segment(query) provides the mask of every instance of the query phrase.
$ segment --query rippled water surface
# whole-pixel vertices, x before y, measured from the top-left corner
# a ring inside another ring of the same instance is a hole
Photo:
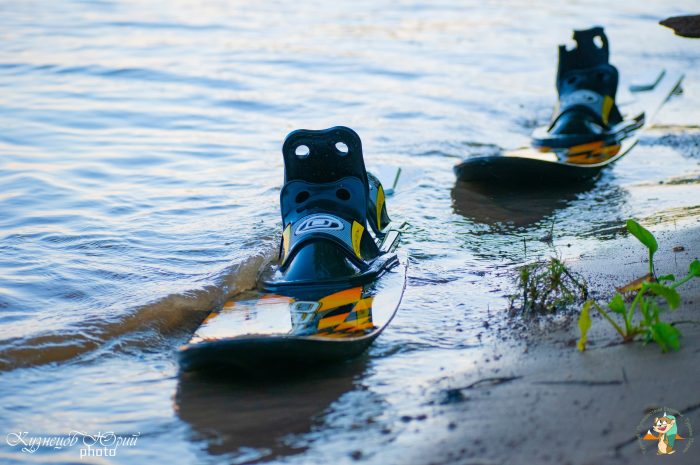
[[[502,317],[512,266],[553,251],[549,238],[569,257],[591,249],[620,232],[621,221],[632,216],[669,222],[697,221],[700,211],[700,91],[698,42],[681,40],[655,23],[666,16],[693,11],[696,2],[470,2],[200,2],[177,0],[165,2],[107,1],[0,2],[0,433],[66,434],[72,430],[140,434],[138,446],[121,449],[116,457],[89,459],[97,463],[239,463],[263,459],[297,463],[345,463],[358,458],[406,460],[418,446],[402,417],[413,415],[430,399],[432,385],[448,372],[468,370],[487,330],[483,321]],[[362,137],[367,165],[403,165],[406,186],[388,203],[393,216],[410,221],[405,243],[411,255],[408,290],[397,318],[364,357],[348,364],[295,380],[242,384],[178,376],[175,352],[211,308],[253,284],[258,270],[275,252],[279,238],[278,194],[282,178],[281,142],[290,130],[323,128],[341,124],[354,128]],[[555,97],[556,46],[570,37],[572,28],[605,25],[623,81],[642,69],[672,67],[686,72],[684,94],[666,105],[637,148],[591,187],[544,192],[485,191],[456,183],[451,167],[464,157],[524,145],[533,127],[548,120]],[[27,455],[1,444],[0,456],[4,461],[77,462],[76,449],[45,449]],[[448,431],[434,419],[434,431]]]

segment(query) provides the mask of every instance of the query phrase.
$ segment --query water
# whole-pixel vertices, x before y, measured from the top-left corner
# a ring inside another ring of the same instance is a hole
[[[139,437],[137,446],[120,448],[116,456],[84,458],[87,463],[239,463],[264,459],[287,463],[349,463],[358,458],[403,461],[431,444],[416,440],[419,428],[435,440],[449,432],[440,416],[427,416],[418,429],[407,419],[424,415],[440,381],[451,374],[467,372],[489,349],[484,321],[503,321],[511,267],[557,250],[572,258],[619,234],[622,221],[630,217],[683,225],[700,217],[699,49],[696,42],[679,39],[654,23],[667,16],[693,11],[694,1],[671,6],[664,2],[512,2],[495,5],[473,2],[194,2],[99,1],[3,2],[0,6],[0,387],[0,431],[39,434],[110,431]],[[411,221],[405,244],[410,253],[409,286],[398,317],[362,359],[313,376],[264,384],[232,384],[178,376],[175,353],[210,308],[253,284],[259,268],[275,253],[279,238],[278,196],[282,175],[281,141],[291,129],[338,126],[349,125],[361,135],[368,165],[404,165],[409,187],[388,202],[392,216]],[[685,95],[668,103],[635,150],[589,190],[519,194],[479,192],[456,184],[450,167],[467,156],[526,144],[532,127],[547,121],[555,98],[556,45],[570,38],[571,28],[606,25],[614,61],[624,78],[639,68],[670,66],[686,71]],[[80,460],[74,448],[23,453],[2,443],[0,457],[4,462],[73,463]]]

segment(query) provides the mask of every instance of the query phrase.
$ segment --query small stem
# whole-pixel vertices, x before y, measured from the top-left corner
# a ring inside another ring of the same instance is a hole
[[[623,338],[626,338],[626,332],[622,330],[622,329],[609,315],[596,301],[592,301],[594,306],[599,312],[615,329]]]
[[[647,326],[651,326],[652,323],[650,315],[648,311],[646,310],[644,305],[641,305],[641,300],[640,303],[640,307],[639,305],[640,311],[644,318],[644,322]]]
[[[690,320],[677,320],[672,323],[673,327],[674,326],[681,324],[687,324],[700,325],[700,321]]]
[[[640,328],[636,327],[632,328],[631,328],[630,332],[623,338],[625,342],[628,342],[633,340],[637,335],[642,333],[643,332]]]
[[[694,275],[690,274],[688,274],[688,275],[678,281],[677,281],[669,286],[674,289],[681,285],[685,283],[694,277]]]
[[[576,280],[574,276],[570,273],[568,269],[564,268],[563,267],[563,271],[572,281],[585,295],[584,298],[587,297],[587,288]]]
[[[638,304],[645,290],[644,286],[641,287],[643,288],[639,290],[635,298],[631,304],[629,309],[625,316],[625,326],[629,333],[631,327],[633,318],[634,310]]]

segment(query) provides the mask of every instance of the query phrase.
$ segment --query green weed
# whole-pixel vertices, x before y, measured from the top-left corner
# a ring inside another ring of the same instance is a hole
[[[677,280],[673,274],[656,277],[653,257],[658,248],[658,244],[653,234],[633,220],[628,220],[627,230],[640,241],[649,250],[649,274],[647,279],[637,281],[632,290],[636,293],[629,304],[620,292],[616,293],[606,305],[607,309],[595,300],[589,300],[584,303],[578,321],[580,336],[577,346],[580,351],[584,351],[587,343],[587,334],[591,325],[590,310],[595,309],[619,333],[624,342],[630,342],[640,335],[647,342],[655,341],[664,353],[670,349],[678,350],[680,346],[680,331],[674,326],[662,320],[662,316],[667,309],[674,310],[680,305],[681,298],[676,288],[694,278],[700,277],[700,261],[696,260],[690,264],[687,275]]]
[[[516,286],[521,292],[510,297],[510,309],[519,308],[525,313],[550,313],[558,309],[587,299],[588,295],[587,288],[582,278],[569,270],[558,258],[552,258],[547,261],[534,263],[522,266],[519,270]]]

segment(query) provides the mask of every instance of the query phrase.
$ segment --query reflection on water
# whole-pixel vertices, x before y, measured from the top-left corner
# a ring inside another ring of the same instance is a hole
[[[335,367],[327,367],[310,372],[305,371],[294,376],[257,378],[246,382],[239,378],[215,377],[192,374],[181,375],[175,399],[175,408],[179,417],[190,425],[197,434],[198,438],[206,440],[208,452],[215,455],[230,454],[234,460],[272,459],[277,456],[302,453],[306,447],[293,441],[293,437],[310,432],[326,409],[346,392],[354,388],[353,380],[364,370],[365,360],[361,358]]]
[[[593,188],[594,183],[566,187],[558,186],[549,186],[545,188],[513,189],[508,186],[498,185],[491,186],[479,184],[457,183],[451,192],[454,211],[476,223],[486,224],[492,226],[502,225],[516,228],[526,228],[551,219],[556,211],[568,207],[578,198],[580,192],[584,192]]]
[[[431,446],[411,439],[418,426],[404,418],[420,416],[437,380],[472,368],[473,358],[482,356],[490,332],[483,323],[502,317],[510,267],[556,250],[573,257],[618,234],[618,226],[630,216],[675,221],[698,214],[699,183],[665,181],[692,178],[700,171],[696,147],[700,109],[700,82],[692,72],[700,62],[700,49],[657,26],[656,19],[696,9],[696,2],[517,2],[327,2],[155,1],[151,2],[62,0],[53,2],[6,2],[0,9],[0,391],[0,429],[61,433],[72,428],[142,433],[141,445],[103,461],[110,463],[222,463],[265,457],[288,463],[350,463],[357,457],[406,463],[405,450]],[[254,285],[259,269],[275,254],[279,241],[279,190],[283,177],[280,144],[291,129],[329,127],[347,124],[362,136],[368,167],[384,164],[403,167],[407,182],[388,203],[390,216],[410,221],[403,241],[411,259],[404,303],[386,332],[371,346],[361,366],[262,390],[187,380],[178,387],[176,352],[210,310]],[[674,67],[687,71],[683,97],[670,101],[658,116],[659,128],[645,134],[639,145],[589,189],[510,196],[507,192],[485,192],[456,184],[452,168],[460,159],[526,145],[531,129],[549,119],[555,98],[556,45],[593,22],[607,27],[613,60],[623,81],[640,67]],[[36,462],[75,463],[80,457],[68,450],[33,455]],[[262,404],[285,405],[286,396],[297,411],[261,411]],[[0,461],[29,460],[2,444]],[[269,419],[274,434],[236,435],[249,429],[259,431]],[[219,434],[230,438],[224,456],[215,454]]]

